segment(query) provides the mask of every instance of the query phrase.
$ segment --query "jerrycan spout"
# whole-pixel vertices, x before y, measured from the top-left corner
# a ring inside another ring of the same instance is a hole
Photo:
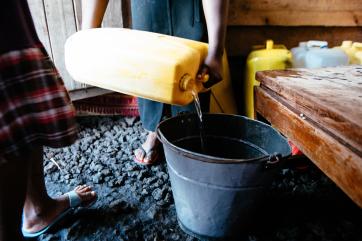
[[[193,84],[194,80],[193,79],[189,74],[186,74],[182,76],[179,83],[179,86],[182,91],[185,91],[193,89]]]
[[[211,86],[220,81],[219,79],[217,82],[211,81],[210,82],[210,78],[209,74],[207,74],[203,75],[199,82],[202,84],[198,84],[194,78],[192,78],[190,74],[186,74],[182,76],[179,82],[179,86],[182,91],[187,91],[194,90],[198,92],[200,91],[204,91],[211,87]]]

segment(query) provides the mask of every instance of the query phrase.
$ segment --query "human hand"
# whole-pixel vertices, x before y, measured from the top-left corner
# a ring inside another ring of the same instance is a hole
[[[216,56],[208,55],[204,62],[203,63],[200,67],[197,76],[197,81],[199,81],[203,83],[204,88],[208,89],[209,88],[222,80],[222,69],[223,71],[222,64],[222,56]]]

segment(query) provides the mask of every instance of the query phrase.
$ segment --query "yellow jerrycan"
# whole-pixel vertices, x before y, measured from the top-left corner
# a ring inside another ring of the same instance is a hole
[[[254,46],[253,48],[254,50],[248,55],[247,60],[246,79],[244,83],[244,95],[245,99],[244,99],[246,115],[247,117],[255,119],[254,100],[254,86],[259,86],[260,83],[255,79],[256,71],[285,69],[290,67],[291,59],[292,58],[291,53],[284,45],[274,45],[273,40],[267,40],[266,45],[262,46]]]
[[[171,104],[182,105],[188,104],[194,100],[190,90],[194,88],[197,92],[204,90],[203,83],[195,80],[199,67],[207,55],[208,47],[206,43],[149,32],[118,28],[99,28],[79,31],[68,38],[65,45],[65,64],[66,68],[74,80],[83,83],[114,91]]]
[[[348,55],[349,59],[349,64],[362,64],[362,60],[360,56],[360,52],[362,52],[362,44],[361,42],[343,41],[341,45],[342,46],[339,46],[335,47],[341,49]]]
[[[223,71],[222,75],[224,79],[219,83],[211,88],[210,105],[210,113],[217,113],[236,114],[238,113],[231,81],[229,66],[227,58],[226,51],[224,51],[223,60],[222,58]]]
[[[362,51],[357,51],[355,55],[356,59],[358,60],[357,64],[362,65]]]

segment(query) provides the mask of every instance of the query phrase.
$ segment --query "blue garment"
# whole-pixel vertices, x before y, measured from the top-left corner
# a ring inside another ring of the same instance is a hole
[[[132,18],[132,25],[133,29],[141,30],[176,36],[190,39],[200,41],[203,39],[205,31],[205,26],[201,9],[201,0],[132,0],[131,4]],[[154,132],[162,117],[164,109],[168,105],[158,102],[142,98],[138,98],[138,103],[141,120],[145,129]],[[175,115],[180,112],[188,111],[195,112],[194,102],[186,106],[177,106],[171,105],[171,114]],[[207,113],[209,103],[210,93],[200,94],[200,99],[203,111]]]

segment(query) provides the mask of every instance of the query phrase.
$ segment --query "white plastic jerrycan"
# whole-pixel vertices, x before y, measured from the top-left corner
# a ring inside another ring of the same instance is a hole
[[[303,67],[310,68],[315,68],[332,67],[344,65],[348,65],[349,60],[347,55],[343,50],[337,49],[329,49],[327,44],[323,41],[308,41],[307,44],[307,52],[305,55],[305,66]]]
[[[300,42],[298,47],[295,47],[291,49],[292,57],[292,66],[295,68],[300,68],[305,67],[305,62],[304,64],[305,56],[306,54],[308,49],[307,46],[307,42]]]

